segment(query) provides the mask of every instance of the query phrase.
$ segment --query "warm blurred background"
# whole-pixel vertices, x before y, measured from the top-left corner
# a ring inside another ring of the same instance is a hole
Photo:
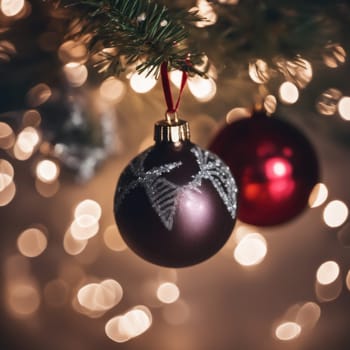
[[[69,11],[40,0],[0,0],[0,164],[1,300],[1,350],[23,349],[84,350],[102,349],[163,350],[292,350],[342,350],[350,348],[350,226],[347,213],[350,202],[349,172],[350,128],[350,68],[348,56],[350,7],[347,1],[322,1],[309,5],[299,1],[169,1],[173,7],[197,6],[208,19],[196,31],[210,60],[209,79],[191,77],[181,102],[180,115],[191,123],[192,141],[206,148],[220,127],[248,115],[248,110],[259,97],[272,117],[286,120],[300,129],[315,147],[321,168],[321,181],[310,195],[308,206],[299,217],[277,226],[260,228],[238,222],[230,239],[219,253],[204,263],[184,269],[166,269],[143,261],[127,248],[116,228],[113,215],[113,199],[116,183],[121,172],[131,159],[152,143],[154,122],[163,117],[165,106],[160,85],[154,78],[136,74],[132,67],[120,77],[99,74],[91,65],[91,58],[85,43],[65,38],[70,19]],[[292,58],[288,49],[300,45],[300,55]],[[179,80],[177,71],[171,75],[174,91]],[[259,22],[262,8],[271,11]],[[222,37],[225,24],[230,35]],[[295,27],[290,27],[286,19],[294,20]]]

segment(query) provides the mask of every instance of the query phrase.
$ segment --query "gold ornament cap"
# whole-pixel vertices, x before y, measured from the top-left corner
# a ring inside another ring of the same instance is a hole
[[[184,120],[178,119],[177,113],[166,113],[166,119],[156,122],[154,132],[154,139],[157,143],[165,141],[166,142],[173,142],[175,143],[188,140],[190,139],[190,131],[188,122]]]

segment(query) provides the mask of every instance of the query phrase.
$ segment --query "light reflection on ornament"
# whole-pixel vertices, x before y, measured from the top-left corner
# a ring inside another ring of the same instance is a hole
[[[350,292],[350,270],[348,270],[348,273],[347,273],[345,282],[348,289]]]
[[[29,106],[33,107],[37,107],[47,102],[52,95],[52,93],[51,89],[47,84],[43,83],[39,83],[30,89],[27,94],[27,99]]]
[[[272,114],[276,111],[277,105],[277,100],[275,96],[273,95],[267,95],[264,100],[264,109],[265,109],[267,114]]]
[[[292,83],[288,81],[282,83],[279,89],[279,96],[281,101],[286,104],[292,104],[296,103],[299,97],[299,93],[298,89],[295,84]]]
[[[24,8],[25,2],[24,0],[1,0],[0,5],[1,12],[6,16],[8,17],[12,17],[16,15]]]
[[[310,207],[311,208],[315,208],[320,206],[325,203],[328,197],[328,189],[325,184],[321,183],[317,183],[312,190],[310,194],[308,202]]]
[[[114,317],[107,322],[105,326],[105,332],[108,337],[112,340],[116,342],[121,343],[125,342],[135,337],[140,335],[149,329],[152,323],[152,317],[151,313],[147,307],[143,306],[134,308],[123,315]]]
[[[83,85],[86,81],[88,77],[88,71],[85,65],[77,62],[69,62],[64,65],[63,70],[67,79],[72,86],[75,87],[79,87]]]
[[[77,255],[81,253],[86,247],[88,243],[88,239],[80,239],[78,240],[74,238],[69,228],[64,235],[63,244],[64,250],[70,255]]]
[[[261,59],[257,59],[255,60],[250,62],[249,65],[249,75],[252,81],[258,84],[263,84],[267,82],[270,79],[269,68],[268,64],[263,60]]]
[[[14,133],[12,129],[7,123],[1,122],[0,123],[0,148],[4,149],[8,149],[12,147],[14,143],[15,139]]]
[[[55,162],[51,160],[45,159],[46,160],[42,160],[37,164],[36,169],[36,174],[39,179],[43,182],[47,183],[51,183],[55,181],[59,175],[59,168]]]
[[[320,318],[321,314],[321,309],[319,305],[313,302],[305,302],[300,308],[297,312],[296,318],[295,320],[297,324],[301,326],[303,330],[308,329],[310,329],[314,327]]]
[[[217,89],[215,81],[211,78],[206,79],[199,76],[194,76],[196,77],[190,77],[188,80],[188,87],[193,96],[199,101],[202,102],[207,102],[211,100],[216,95]]]
[[[344,63],[346,59],[346,52],[342,46],[336,43],[332,43],[325,46],[325,52],[323,55],[323,60],[326,66],[330,68],[337,68],[339,65]]]
[[[24,231],[18,236],[17,241],[17,245],[18,249],[22,255],[32,258],[40,255],[44,252],[47,247],[47,239],[45,234],[40,229],[36,228],[29,228]]]
[[[330,116],[335,114],[337,110],[337,105],[339,101],[342,96],[342,92],[337,89],[333,88],[329,88],[322,93],[317,100],[316,105],[316,107],[319,113],[323,115]]]
[[[113,77],[109,77],[103,81],[99,89],[100,96],[105,100],[111,102],[117,103],[121,101],[123,98],[126,92],[125,86],[123,82]]]
[[[347,205],[343,202],[339,200],[332,200],[334,201],[329,202],[324,209],[323,214],[323,218],[326,225],[333,228],[335,227],[339,227],[340,226],[347,220],[349,212]]]
[[[261,234],[257,233],[249,233],[242,238],[239,242],[237,246],[234,251],[234,258],[240,265],[245,266],[251,266],[260,264],[264,259],[267,253],[267,246],[265,238]]]
[[[38,289],[33,281],[26,278],[25,279],[11,280],[6,287],[6,303],[9,310],[15,317],[22,318],[26,318],[32,316],[38,309],[40,305],[41,300]]]
[[[133,90],[138,93],[146,93],[153,89],[157,82],[156,78],[151,74],[149,74],[149,76],[147,71],[146,71],[142,73],[135,72],[131,75],[130,80],[130,85]]]
[[[103,237],[105,243],[108,248],[114,251],[121,252],[121,251],[125,251],[127,249],[127,245],[126,244],[122,238],[118,229],[116,225],[109,225],[104,232]]]
[[[186,322],[190,315],[190,310],[188,305],[182,300],[178,300],[176,303],[165,305],[162,309],[162,314],[164,319],[168,324],[173,325],[180,325]]]
[[[327,285],[333,283],[338,277],[340,273],[340,269],[338,264],[334,261],[327,261],[319,266],[316,275],[317,282],[323,285]]]
[[[4,159],[0,159],[0,193],[7,187],[10,185],[13,180],[14,174],[14,170],[12,165],[8,161]]]
[[[348,121],[350,120],[350,97],[346,96],[340,99],[338,105],[338,111],[341,118]]]
[[[170,304],[176,302],[180,296],[180,291],[176,284],[168,282],[165,282],[160,285],[157,290],[157,298],[162,302],[166,304]]]
[[[296,338],[300,335],[301,331],[301,329],[300,325],[295,322],[284,322],[282,323],[276,327],[275,332],[275,336],[280,340],[284,341],[288,341],[292,340]]]
[[[249,108],[239,107],[237,107],[232,109],[227,113],[226,118],[226,123],[229,124],[230,124],[238,120],[243,118],[247,118],[251,116],[252,114],[251,110],[247,109]]]

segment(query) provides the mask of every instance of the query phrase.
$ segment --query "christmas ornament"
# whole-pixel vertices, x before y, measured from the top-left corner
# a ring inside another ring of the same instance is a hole
[[[279,119],[267,116],[263,111],[255,111],[251,118],[242,119],[227,126],[220,131],[213,141],[209,149],[219,155],[229,166],[236,179],[239,190],[238,204],[239,202],[238,218],[244,222],[254,225],[263,226],[281,224],[295,217],[306,207],[310,192],[318,180],[318,163],[314,150],[306,138],[294,127]]]
[[[115,218],[121,234],[128,246],[137,254],[146,260],[156,264],[171,267],[183,267],[198,263],[212,256],[225,244],[232,231],[236,215],[236,195],[237,187],[229,169],[216,155],[199,147],[189,140],[189,127],[187,122],[179,119],[174,111],[169,111],[165,119],[155,124],[155,144],[132,160],[120,176],[115,196]],[[169,92],[166,96],[168,107],[172,105]],[[162,77],[166,75],[163,68]],[[168,87],[168,82],[163,83]]]

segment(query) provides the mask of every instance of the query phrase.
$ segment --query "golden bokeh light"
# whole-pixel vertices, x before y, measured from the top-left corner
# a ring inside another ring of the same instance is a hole
[[[122,343],[140,335],[149,329],[152,323],[152,317],[151,313],[147,307],[143,306],[134,308],[123,315],[114,317],[107,322],[105,326],[105,332],[108,337],[115,342]]]
[[[337,107],[338,103],[342,96],[342,92],[340,90],[333,88],[329,88],[322,93],[317,100],[316,105],[316,107],[319,113],[326,116],[331,116],[335,114],[337,110]]]
[[[245,266],[251,266],[259,264],[263,261],[267,253],[267,246],[265,238],[261,234],[257,233],[249,233],[242,238],[239,242],[234,251],[234,258],[240,265]]]
[[[47,84],[43,83],[39,83],[30,89],[27,94],[27,98],[28,104],[32,107],[37,107],[47,102],[52,95],[52,93],[51,89]]]
[[[344,63],[345,63],[346,57],[347,56],[346,52],[342,46],[340,44],[336,43],[326,44],[324,55],[323,53],[323,60],[326,66],[330,68],[336,68],[340,65]]]
[[[41,121],[42,119],[40,114],[37,110],[33,109],[29,109],[31,110],[27,110],[23,115],[22,124],[24,127],[30,126],[35,128],[39,126],[41,123]]]
[[[295,339],[299,336],[301,332],[301,328],[300,325],[294,322],[284,322],[282,323],[276,327],[275,331],[275,335],[277,339],[284,341],[289,341]]]
[[[183,74],[182,71],[178,70],[172,70],[169,74],[171,82],[179,89],[180,88]]]
[[[344,96],[339,100],[338,107],[338,111],[341,118],[348,121],[350,120],[350,97],[346,96]]]
[[[14,133],[12,129],[7,123],[1,122],[0,123],[0,148],[4,149],[8,149],[12,147],[15,141],[15,137]]]
[[[59,168],[57,164],[53,161],[48,159],[44,159],[39,162],[38,163],[36,167],[36,174],[39,179],[40,180],[45,183],[51,183],[55,181],[59,175]]]
[[[125,251],[127,248],[127,246],[120,234],[120,233],[116,225],[109,225],[104,232],[103,237],[105,245],[110,249],[117,252]]]
[[[167,282],[160,284],[157,290],[157,298],[162,302],[166,304],[170,304],[175,302],[179,299],[180,295],[180,291],[176,284],[168,282]]]
[[[14,170],[12,165],[8,161],[4,159],[0,159],[0,193],[7,187],[12,183],[14,175]]]
[[[348,270],[346,277],[346,278],[345,282],[348,290],[350,291],[350,270]]]
[[[67,64],[65,63],[75,62],[80,63],[82,64],[86,62],[88,54],[88,51],[86,47],[83,43],[77,41],[69,40],[65,42],[60,46],[58,51],[58,55],[62,63]]]
[[[339,275],[334,281],[328,284],[322,284],[317,280],[316,279],[315,288],[315,293],[318,301],[323,302],[329,302],[334,300],[338,298],[341,293],[342,289],[342,280]]]
[[[339,200],[334,200],[330,202],[329,202],[324,209],[323,214],[323,218],[326,225],[332,228],[338,227],[340,226],[347,220],[349,212],[347,205],[343,202]]]
[[[90,216],[96,220],[94,221],[98,221],[101,217],[102,213],[102,210],[100,204],[95,201],[91,199],[87,199],[82,201],[75,207],[74,214],[75,219],[79,219],[79,217],[84,216]]]
[[[197,6],[191,9],[192,10],[198,11],[198,15],[202,17],[204,19],[203,20],[195,22],[195,25],[200,28],[213,25],[217,22],[217,15],[212,6],[207,0],[197,0],[196,5]]]
[[[242,107],[237,107],[232,109],[227,113],[226,118],[226,123],[230,124],[241,119],[251,117],[252,113],[250,109]]]
[[[3,14],[8,17],[12,17],[20,13],[24,7],[25,3],[25,1],[23,0],[1,0],[0,3],[0,9]]]
[[[16,193],[16,186],[14,182],[13,181],[8,185],[1,191],[0,192],[0,207],[8,205],[13,199]]]
[[[106,311],[112,308],[118,304],[122,298],[123,294],[123,290],[120,284],[116,281],[111,279],[107,279],[99,283],[90,283],[80,288],[77,294],[77,299],[80,305],[87,309],[91,311],[102,312]]]
[[[340,271],[339,264],[334,261],[327,261],[320,265],[317,271],[316,276],[317,282],[323,285],[327,285],[332,283],[335,282],[338,277],[339,277]]]
[[[38,309],[40,305],[40,297],[39,292],[35,284],[30,281],[26,280],[15,280],[8,283],[6,292],[7,306],[9,310],[15,317],[24,318],[28,317],[34,314]]]
[[[63,246],[66,253],[70,255],[77,255],[81,253],[86,247],[88,243],[88,241],[86,238],[85,240],[81,239],[79,240],[75,239],[71,233],[70,229],[68,229],[65,234],[64,237],[63,242]]]
[[[300,308],[297,313],[296,318],[295,320],[297,324],[301,326],[303,330],[306,329],[310,329],[314,327],[320,318],[321,314],[321,309],[319,305],[313,302],[305,302]]]
[[[259,59],[252,61],[249,63],[248,72],[250,77],[252,81],[258,84],[262,84],[266,83],[270,79],[269,68],[268,64],[263,60],[262,59]]]
[[[296,85],[288,81],[282,83],[279,89],[279,97],[282,102],[286,104],[292,104],[296,103],[299,98],[299,91]]]
[[[43,253],[47,247],[47,240],[46,236],[40,229],[36,228],[29,228],[24,231],[18,236],[17,241],[17,246],[20,253],[25,256],[31,258],[36,257]]]
[[[328,189],[325,184],[321,183],[317,183],[312,190],[309,197],[308,202],[310,208],[315,208],[320,206],[325,203],[328,197]]]
[[[273,95],[267,95],[264,100],[264,109],[265,109],[267,114],[272,114],[276,111],[277,105],[277,100],[275,96]]]
[[[151,74],[147,76],[147,72],[144,72],[140,74],[136,72],[131,75],[130,81],[130,85],[133,90],[138,93],[146,93],[153,89],[155,86],[157,82],[156,78]]]
[[[40,141],[40,136],[38,132],[35,128],[31,127],[26,127],[18,134],[16,142],[14,146],[13,152],[16,159],[21,160],[25,160],[29,158],[33,153],[36,147]]]
[[[75,87],[79,87],[83,85],[86,81],[88,77],[88,71],[85,65],[77,62],[69,62],[64,65],[63,70],[67,79],[72,86]]]
[[[58,191],[60,187],[60,185],[59,181],[56,180],[56,181],[49,183],[42,182],[41,180],[37,179],[35,181],[35,188],[38,193],[42,196],[46,198],[49,198],[54,196]]]
[[[109,77],[103,81],[99,89],[100,96],[105,100],[111,102],[117,103],[121,101],[125,95],[126,91],[125,85],[121,80],[117,79],[114,77]]]
[[[215,97],[217,91],[217,87],[215,82],[212,78],[208,78],[206,79],[199,76],[194,76],[196,77],[190,77],[188,80],[188,87],[193,96],[199,101],[202,102],[207,102],[214,98],[214,95]]]
[[[94,217],[90,215],[82,215],[73,221],[70,227],[70,231],[74,239],[79,240],[86,240],[91,238],[97,234],[99,230],[99,224],[98,220]]]

